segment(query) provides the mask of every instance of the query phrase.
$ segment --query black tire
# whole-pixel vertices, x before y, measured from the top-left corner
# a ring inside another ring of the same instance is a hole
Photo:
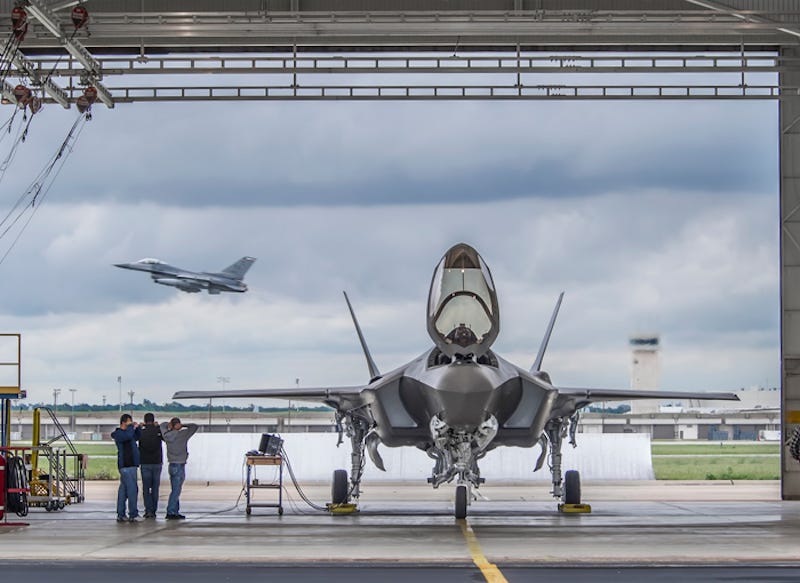
[[[581,490],[580,475],[578,471],[574,470],[570,470],[565,473],[564,490],[564,502],[567,504],[581,504]]]
[[[246,507],[246,513],[248,516],[251,515],[252,511],[250,507],[248,507],[250,506]]]
[[[455,498],[455,519],[465,519],[467,515],[467,487],[464,485],[459,485],[456,487]]]
[[[348,471],[340,469],[338,470],[334,470],[333,475],[331,499],[333,504],[344,504],[348,502],[348,494],[349,486],[347,472]]]

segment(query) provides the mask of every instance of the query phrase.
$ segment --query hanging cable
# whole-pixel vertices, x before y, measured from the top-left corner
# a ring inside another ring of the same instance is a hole
[[[83,5],[79,4],[73,8],[71,15],[71,19],[74,26],[74,30],[66,40],[62,40],[62,44],[69,45],[73,41],[79,30],[87,25],[89,18],[89,13]],[[59,65],[66,53],[60,54],[50,71],[44,78],[42,82],[43,86],[49,81],[56,71]]]
[[[281,455],[287,467],[292,483],[303,501],[311,507],[317,510],[326,512],[327,508],[311,501],[305,494],[301,488],[295,476],[288,456],[285,449],[281,446]]]
[[[18,5],[13,8],[11,14],[11,33],[5,44],[0,60],[0,84],[10,74],[14,57],[19,46],[24,39],[28,29],[28,17],[27,13],[22,6]]]
[[[8,473],[7,490],[8,492],[6,500],[7,507],[10,512],[15,512],[18,516],[23,517],[28,514],[28,487],[27,473],[24,462],[20,456],[10,456],[7,463]]]
[[[23,192],[0,223],[0,241],[5,238],[19,221],[27,214],[27,218],[5,252],[0,259],[0,266],[4,262],[43,203],[48,193],[72,151],[77,140],[85,126],[88,115],[81,114],[76,120],[58,150],[43,169],[36,177],[27,190]]]

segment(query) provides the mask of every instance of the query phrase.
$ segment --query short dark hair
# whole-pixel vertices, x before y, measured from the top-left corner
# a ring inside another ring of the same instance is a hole
[[[122,414],[120,418],[120,424],[124,423],[128,421],[132,420],[132,418],[130,414],[126,413],[124,414]]]
[[[154,422],[155,418],[153,413],[148,412],[144,415],[144,419],[145,423],[150,423]]]
[[[181,423],[180,419],[177,417],[173,417],[170,421],[170,425],[173,425]]]

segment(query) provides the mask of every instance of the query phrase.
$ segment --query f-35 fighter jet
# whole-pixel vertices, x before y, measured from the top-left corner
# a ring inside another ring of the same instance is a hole
[[[206,290],[210,294],[215,295],[224,292],[245,292],[249,289],[243,281],[244,276],[256,259],[245,256],[220,272],[195,272],[182,269],[152,258],[145,258],[133,263],[114,264],[120,268],[149,272],[153,281],[158,284],[174,287],[188,293],[196,293]]]
[[[740,400],[733,393],[694,393],[673,391],[559,387],[541,367],[563,295],[559,297],[533,365],[527,371],[498,356],[491,348],[500,331],[498,298],[490,270],[476,250],[464,243],[449,248],[434,270],[427,306],[427,330],[434,345],[415,359],[387,373],[380,372],[371,355],[346,293],[346,301],[368,365],[370,381],[358,386],[214,391],[178,391],[173,398],[285,398],[325,403],[335,409],[340,443],[346,434],[352,445],[352,463],[349,484],[346,470],[335,470],[333,480],[333,504],[344,504],[359,497],[365,452],[379,469],[385,470],[378,446],[395,447],[408,446],[422,449],[434,462],[429,482],[435,488],[455,480],[455,518],[465,518],[474,490],[484,482],[478,463],[491,449],[510,446],[530,448],[541,444],[541,454],[533,465],[540,470],[548,454],[553,496],[568,506],[580,505],[580,477],[577,471],[568,471],[562,478],[561,449],[566,437],[575,446],[580,409],[596,401],[625,401],[633,399],[707,399]]]

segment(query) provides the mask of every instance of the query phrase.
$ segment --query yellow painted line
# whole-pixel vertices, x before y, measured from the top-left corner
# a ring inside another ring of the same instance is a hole
[[[800,410],[791,410],[786,412],[786,422],[789,424],[800,424]]]
[[[488,583],[508,583],[506,579],[495,564],[489,563],[482,551],[473,530],[466,519],[459,519],[458,522],[466,541],[472,559],[475,564],[481,571]]]

